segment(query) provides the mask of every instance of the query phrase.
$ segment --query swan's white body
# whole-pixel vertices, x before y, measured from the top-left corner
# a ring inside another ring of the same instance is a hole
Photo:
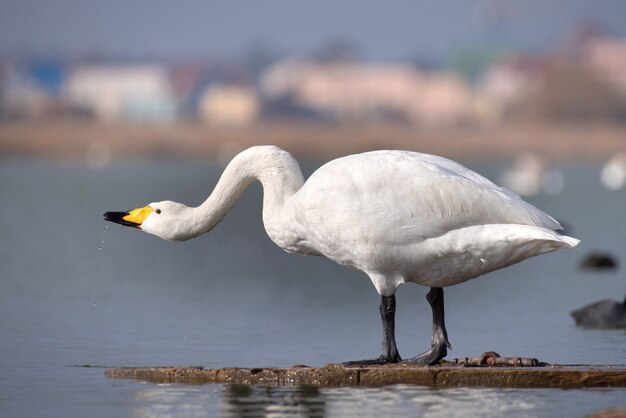
[[[243,151],[228,165],[213,192],[203,204],[195,208],[168,201],[153,203],[147,207],[150,213],[136,222],[141,229],[165,239],[186,240],[207,232],[223,218],[250,183],[258,179],[264,188],[263,219],[267,234],[277,245],[289,252],[305,255],[321,255],[367,274],[380,294],[384,296],[393,295],[400,283],[411,282],[431,287],[443,287],[457,284],[534,256],[561,248],[574,248],[580,241],[554,232],[561,227],[554,219],[512,193],[457,163],[441,157],[405,151],[378,151],[349,156],[331,161],[316,171],[305,183],[298,164],[289,153],[272,146],[259,146]]]

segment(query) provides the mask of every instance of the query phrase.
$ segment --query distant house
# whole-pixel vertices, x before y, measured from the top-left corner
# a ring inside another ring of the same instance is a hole
[[[540,56],[533,56],[517,55],[495,61],[488,68],[478,85],[478,89],[482,97],[493,106],[494,111],[500,114],[506,111],[508,107],[514,105],[527,98],[542,86],[549,63],[548,59]]]
[[[54,98],[58,98],[62,92],[63,86],[66,80],[67,66],[63,61],[55,59],[47,59],[42,58],[38,59],[33,59],[28,61],[23,72],[24,76],[30,80],[49,96]]]
[[[250,124],[256,120],[260,110],[260,103],[256,93],[252,88],[239,85],[221,85],[217,84],[208,87],[200,97],[198,109],[198,113],[201,120],[210,124],[225,126],[238,126]]]
[[[250,83],[247,71],[241,66],[230,64],[195,62],[180,62],[171,67],[170,78],[173,91],[180,108],[180,115],[184,117],[198,118],[206,121],[210,119],[216,123],[214,118],[207,118],[207,96],[210,92],[224,98],[222,87],[226,87],[228,91],[234,94],[240,94],[242,90],[248,90]],[[254,96],[253,100],[257,100],[257,95],[251,90],[247,92]],[[216,100],[216,96],[211,100]]]
[[[65,78],[65,64],[59,61],[44,59],[24,59],[20,60],[5,60],[0,63],[0,116],[5,118],[32,119],[50,116],[62,112],[63,102],[60,94]]]
[[[177,106],[171,89],[167,70],[157,65],[129,65],[80,66],[72,70],[69,76],[65,92],[70,105],[82,111],[92,113],[96,118],[106,121],[124,120],[139,121],[172,121],[177,115]]]
[[[270,102],[287,102],[300,109],[308,109],[339,121],[390,119],[399,119],[415,124],[434,125],[456,123],[472,117],[473,109],[473,96],[471,90],[462,79],[453,73],[443,72],[423,72],[409,66],[399,65],[368,65],[349,62],[323,62],[309,61],[292,58],[276,64],[268,69],[261,77],[260,86],[264,99]]]
[[[614,86],[623,92],[626,92],[626,39],[595,38],[586,42],[582,48],[582,60],[596,75],[604,81]]]
[[[517,55],[498,60],[489,67],[478,87],[478,93],[489,104],[496,115],[494,119],[500,119],[504,117],[558,121],[603,120],[623,120],[626,113],[626,96],[619,93],[626,93],[626,41],[594,37],[587,40],[571,52],[551,55]]]
[[[4,87],[1,99],[0,107],[1,117],[9,119],[35,119],[44,117],[49,113],[49,109],[53,108],[54,102],[47,94],[35,85],[28,83],[11,84]]]

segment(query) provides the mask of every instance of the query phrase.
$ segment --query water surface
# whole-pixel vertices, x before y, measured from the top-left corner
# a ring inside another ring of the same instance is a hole
[[[343,416],[581,416],[601,408],[626,406],[626,390],[522,390],[479,388],[434,389],[412,386],[337,389],[159,385],[104,378],[102,367],[145,366],[265,367],[304,364],[312,366],[379,355],[381,329],[377,294],[367,278],[322,258],[293,256],[277,248],[265,235],[261,220],[261,187],[255,184],[220,225],[208,235],[183,243],[166,242],[132,229],[111,225],[105,234],[104,211],[129,209],[167,198],[195,205],[205,199],[222,170],[218,165],[181,162],[124,163],[93,172],[80,165],[7,160],[0,162],[0,266],[0,416],[27,416],[256,416],[260,415]],[[557,363],[626,363],[626,330],[588,331],[575,327],[568,312],[600,298],[623,299],[626,289],[624,270],[597,274],[578,270],[577,265],[589,250],[606,250],[623,259],[626,246],[626,191],[610,192],[600,188],[597,165],[564,165],[566,184],[563,194],[528,199],[569,226],[567,233],[584,241],[578,250],[554,252],[446,290],[446,320],[453,348],[448,357],[474,356],[490,349],[506,356],[526,356]],[[409,284],[398,290],[396,326],[400,353],[407,358],[427,348],[430,336],[430,310],[425,298],[428,289]],[[496,180],[500,167],[493,164],[467,164]]]

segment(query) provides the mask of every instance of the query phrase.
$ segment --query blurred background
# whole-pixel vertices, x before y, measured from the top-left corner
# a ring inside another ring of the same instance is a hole
[[[460,3],[399,1],[384,6],[372,1],[298,3],[289,1],[253,2],[180,2],[154,1],[108,2],[62,0],[53,4],[37,1],[3,1],[0,7],[0,148],[4,155],[28,155],[84,157],[97,166],[113,158],[150,155],[224,156],[253,143],[277,142],[300,154],[322,157],[371,148],[400,147],[471,157],[486,156],[510,157],[511,153],[529,149],[555,158],[604,158],[624,144],[621,126],[626,119],[626,27],[623,22],[626,7],[620,0],[604,0],[598,4],[584,1],[543,1],[479,0]]]
[[[243,416],[298,410],[301,416],[581,416],[606,407],[625,407],[625,390],[575,392],[489,389],[424,390],[410,387],[308,391],[237,390],[217,385],[201,388],[136,384],[104,378],[103,366],[311,366],[378,356],[381,333],[377,294],[367,278],[321,258],[287,255],[266,237],[261,218],[261,186],[254,184],[225,220],[209,234],[177,245],[101,220],[105,210],[127,210],[166,198],[196,206],[206,198],[231,156],[253,144],[276,144],[295,154],[307,176],[330,158],[371,149],[406,149],[448,156],[508,187],[559,220],[582,243],[577,249],[545,255],[446,290],[446,319],[455,359],[494,350],[505,356],[527,356],[554,363],[625,364],[626,332],[607,322],[579,328],[569,312],[600,300],[611,300],[611,308],[622,313],[626,282],[622,268],[626,244],[626,2],[619,0],[556,0],[392,1],[184,1],[2,0],[0,8],[0,290],[0,416]],[[398,291],[397,335],[400,353],[406,358],[425,350],[430,340],[431,318],[424,287],[408,285]]]

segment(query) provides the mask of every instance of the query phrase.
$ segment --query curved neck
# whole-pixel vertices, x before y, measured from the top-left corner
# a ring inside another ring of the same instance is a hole
[[[271,146],[255,146],[240,153],[229,163],[213,191],[206,201],[194,209],[200,224],[196,226],[202,233],[207,232],[218,224],[234,205],[248,186],[255,180],[259,180],[264,188],[263,217],[266,226],[269,219],[279,214],[287,199],[295,193],[304,184],[304,179],[297,161],[287,152],[277,147]]]

